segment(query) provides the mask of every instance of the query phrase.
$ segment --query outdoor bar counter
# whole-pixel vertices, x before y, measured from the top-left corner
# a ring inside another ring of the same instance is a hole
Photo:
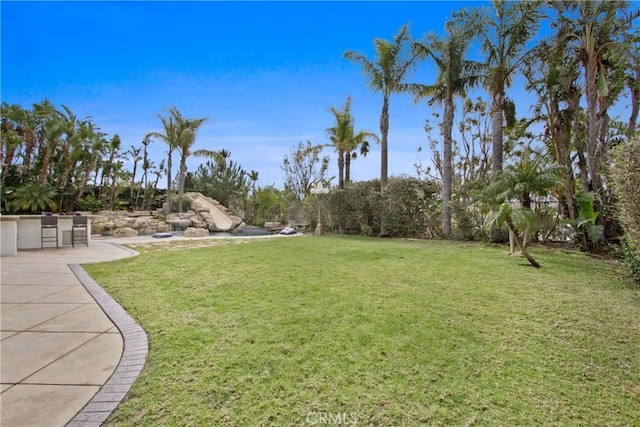
[[[7,256],[16,255],[18,250],[41,249],[41,215],[0,215],[0,226],[1,232],[0,236],[1,256]],[[74,215],[55,215],[58,219],[58,243],[59,247],[69,246],[73,245],[71,240]],[[81,245],[89,245],[91,241],[91,216],[87,216],[87,228],[84,232]],[[44,244],[44,248],[56,248],[55,242],[48,241]],[[51,236],[56,230],[45,230],[46,236]]]

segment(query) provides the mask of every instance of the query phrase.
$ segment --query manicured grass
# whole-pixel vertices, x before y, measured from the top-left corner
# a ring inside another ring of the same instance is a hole
[[[534,248],[533,254],[544,267],[539,270],[526,266],[526,260],[506,256],[506,249],[450,242],[371,239],[339,236],[326,236],[261,240],[185,250],[156,250],[148,247],[136,258],[85,267],[90,274],[139,321],[150,337],[149,362],[130,394],[116,412],[108,425],[236,425],[322,425],[322,420],[363,425],[505,425],[637,425],[640,415],[640,293],[614,264],[580,254]]]

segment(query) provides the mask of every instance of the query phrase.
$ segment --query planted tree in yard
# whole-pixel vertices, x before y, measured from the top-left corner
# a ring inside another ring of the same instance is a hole
[[[495,171],[488,186],[483,193],[490,201],[500,204],[487,218],[486,223],[489,226],[499,225],[504,222],[509,229],[511,241],[515,243],[532,265],[539,267],[526,251],[528,238],[528,232],[535,223],[535,215],[532,210],[533,196],[544,196],[553,188],[564,184],[560,176],[561,170],[556,164],[549,164],[543,157],[526,148],[522,153],[519,162],[508,166],[503,171]],[[511,205],[515,201],[519,202],[521,206],[518,210]],[[520,237],[520,232],[525,232],[524,241]]]
[[[594,191],[598,211],[604,206],[606,186],[603,180],[609,149],[608,133],[610,125],[609,110],[619,97],[626,83],[628,59],[626,53],[632,51],[633,45],[628,43],[633,20],[640,15],[640,11],[626,13],[629,3],[625,1],[609,1],[577,2],[558,2],[552,3],[557,9],[561,26],[559,32],[561,37],[567,38],[570,48],[583,69],[585,101],[586,105],[584,120],[584,135],[590,188],[583,188],[584,192]]]
[[[97,175],[100,168],[99,160],[104,153],[105,143],[104,136],[90,119],[79,120],[69,107],[63,106],[61,111],[56,110],[50,102],[46,100],[39,104],[34,104],[32,110],[24,109],[18,105],[2,104],[1,114],[2,128],[0,143],[0,155],[2,163],[2,190],[3,210],[10,211],[57,210],[66,212],[74,209],[77,202],[90,184],[91,178]]]
[[[538,100],[534,107],[534,120],[543,123],[545,128],[542,138],[547,154],[562,168],[565,184],[553,195],[558,199],[561,210],[565,218],[575,219],[577,215],[577,208],[574,200],[576,187],[574,172],[574,157],[578,158],[578,164],[582,165],[586,182],[586,162],[577,147],[581,145],[580,104],[581,90],[579,84],[579,65],[575,58],[567,54],[568,42],[565,37],[554,36],[551,40],[541,43],[536,49],[535,55],[528,64],[524,74],[528,81],[527,88],[535,93]]]
[[[454,119],[454,100],[456,96],[464,97],[467,89],[475,86],[479,82],[482,66],[479,62],[464,60],[464,54],[468,46],[468,37],[463,33],[452,32],[448,25],[449,34],[445,40],[432,34],[427,37],[426,41],[413,43],[412,48],[419,58],[431,58],[437,65],[439,72],[436,82],[431,85],[424,85],[420,84],[412,85],[412,91],[418,100],[430,98],[429,105],[436,103],[444,105],[444,111],[443,120],[440,127],[442,136],[442,199],[443,203],[442,212],[442,235],[448,238],[451,234],[451,204],[453,173],[452,153],[453,149],[452,134]]]
[[[344,183],[349,183],[351,179],[351,161],[357,157],[358,153],[364,157],[368,154],[370,146],[370,142],[379,142],[379,138],[374,133],[360,130],[356,133],[354,129],[354,119],[350,113],[351,98],[348,97],[342,110],[338,110],[333,107],[329,109],[334,116],[336,121],[335,125],[327,129],[327,134],[338,154],[338,188],[344,188]]]
[[[542,266],[530,255],[519,236],[519,230],[514,221],[514,211],[510,203],[506,202],[499,205],[497,209],[492,212],[486,219],[486,228],[493,229],[503,223],[505,223],[509,230],[510,234],[514,236],[514,239],[523,256],[528,260],[530,264],[536,268],[540,268]],[[520,211],[518,218],[522,223],[530,222],[534,219],[525,211]]]
[[[416,58],[409,45],[411,40],[408,24],[401,27],[391,42],[381,39],[374,39],[375,53],[375,58],[371,60],[361,53],[349,50],[343,54],[346,59],[354,62],[362,67],[362,71],[368,83],[370,89],[375,92],[382,92],[383,102],[380,120],[381,146],[381,174],[380,178],[381,192],[386,188],[388,177],[388,143],[389,121],[389,99],[391,94],[406,91],[408,86],[403,81],[414,65]]]
[[[239,206],[231,206],[240,199],[241,199],[248,186],[247,181],[247,173],[239,164],[229,159],[231,153],[225,150],[221,150],[215,160],[208,160],[204,164],[199,166],[193,177],[193,189],[215,199],[223,205],[231,209],[237,208]]]
[[[303,200],[310,190],[313,185],[318,182],[328,182],[327,173],[329,160],[328,156],[320,156],[322,148],[317,146],[313,146],[309,140],[306,144],[300,143],[295,147],[293,147],[289,155],[285,155],[281,168],[284,174],[285,182],[285,188],[299,201]]]
[[[177,148],[178,144],[180,130],[179,127],[179,122],[183,120],[181,113],[177,110],[176,106],[169,109],[169,115],[165,117],[158,115],[161,121],[163,128],[163,132],[151,132],[146,135],[146,137],[162,139],[168,146],[167,157],[167,189],[165,214],[171,213],[172,207],[172,199],[171,195],[172,191],[172,161],[173,151]]]
[[[511,84],[515,75],[524,62],[527,56],[526,45],[537,29],[541,16],[538,10],[540,5],[539,1],[514,2],[503,0],[494,0],[491,8],[476,8],[472,10],[464,9],[453,14],[453,23],[458,27],[458,31],[466,32],[469,28],[481,42],[481,51],[485,54],[486,70],[484,78],[484,84],[491,97],[492,137],[492,170],[501,170],[503,166],[503,130],[506,112],[508,121],[509,116],[513,116],[513,103],[509,102],[506,96],[506,90]]]

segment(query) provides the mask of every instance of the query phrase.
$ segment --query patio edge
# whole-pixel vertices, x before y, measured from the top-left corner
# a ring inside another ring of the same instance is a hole
[[[126,396],[137,379],[145,365],[148,352],[148,337],[142,327],[96,282],[86,272],[79,264],[68,264],[71,270],[117,328],[123,337],[124,347],[122,355],[117,367],[109,379],[85,406],[82,410],[75,415],[66,425],[66,427],[98,427],[103,425],[119,404]],[[131,255],[138,255],[135,251],[116,245],[133,253]]]

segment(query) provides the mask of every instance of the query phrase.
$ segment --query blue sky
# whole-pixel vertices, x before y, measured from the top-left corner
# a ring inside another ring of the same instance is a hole
[[[357,128],[379,133],[381,94],[369,92],[359,68],[341,57],[348,48],[371,55],[374,37],[391,38],[400,26],[410,21],[415,39],[430,31],[441,31],[452,10],[471,3],[454,2],[13,2],[1,1],[1,100],[28,108],[46,97],[57,106],[66,105],[80,117],[91,116],[104,133],[120,135],[125,148],[140,144],[146,132],[162,130],[157,114],[165,114],[165,109],[175,105],[187,118],[208,117],[198,136],[196,147],[214,150],[225,148],[244,169],[259,171],[259,185],[282,184],[282,158],[299,142],[309,140],[315,144],[327,143],[325,129],[333,125],[329,106],[341,107],[349,94]],[[400,95],[391,99],[389,174],[413,174],[417,146],[425,145],[424,120],[428,114],[426,104],[414,106],[410,96]],[[353,162],[353,180],[367,179],[379,176],[379,147],[374,147],[370,155]],[[150,150],[158,162],[166,149],[160,141]],[[433,70],[421,69],[415,78],[431,79]],[[335,157],[329,148],[324,151],[332,156],[331,167],[336,175]],[[193,158],[189,165],[192,170],[201,160]]]
[[[166,115],[166,109],[174,105],[188,118],[209,117],[198,134],[195,148],[226,149],[245,170],[259,171],[259,185],[282,184],[281,160],[298,142],[309,140],[314,144],[328,143],[325,130],[333,124],[330,106],[341,108],[348,94],[352,96],[352,110],[357,129],[379,132],[381,94],[370,92],[358,66],[343,59],[344,50],[355,50],[373,58],[373,38],[390,39],[403,24],[411,23],[412,37],[419,38],[429,32],[441,33],[453,10],[487,4],[482,2],[434,1],[416,2],[124,2],[0,2],[1,23],[1,100],[28,108],[47,97],[56,106],[66,105],[81,118],[88,116],[108,135],[120,134],[124,147],[139,146],[146,132],[162,130],[158,114]],[[414,105],[409,95],[392,95],[390,109],[389,174],[414,174],[418,146],[426,146],[424,120],[432,115],[425,103]],[[359,158],[352,164],[352,180],[362,180],[380,176],[380,147],[374,147],[368,158]],[[429,83],[435,81],[435,65],[423,63],[410,81]],[[159,141],[151,145],[150,152],[156,163],[165,156],[166,147]],[[337,175],[334,152],[324,149],[331,157],[331,175]],[[188,164],[192,171],[202,159],[192,158]],[[519,106],[519,114],[526,114],[527,105]],[[421,161],[428,163],[428,153],[422,152]],[[516,80],[513,91],[522,92]]]

